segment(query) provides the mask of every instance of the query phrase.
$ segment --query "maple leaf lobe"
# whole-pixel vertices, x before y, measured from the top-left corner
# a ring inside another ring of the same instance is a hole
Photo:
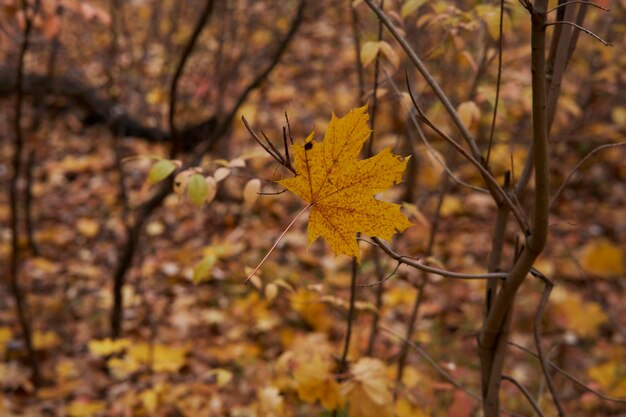
[[[402,176],[409,158],[393,154],[389,146],[376,155],[366,160],[359,160],[358,156],[365,141],[369,138],[371,131],[368,126],[367,105],[350,111],[345,117],[337,118],[333,113],[326,133],[322,142],[313,141],[313,132],[303,141],[296,142],[293,147],[295,177],[279,181],[282,186],[293,192],[311,205],[308,230],[309,246],[319,237],[324,237],[335,254],[343,254],[360,259],[359,249],[356,237],[357,232],[386,239],[412,225],[401,211],[399,205],[378,200],[374,198],[376,194],[402,181]]]

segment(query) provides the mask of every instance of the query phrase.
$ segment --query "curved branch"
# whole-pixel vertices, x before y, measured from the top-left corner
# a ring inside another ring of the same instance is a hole
[[[566,7],[567,5],[574,4],[581,4],[591,6],[610,13],[610,9],[606,8],[603,7],[594,2],[589,1],[577,0],[570,0],[572,1],[567,1],[556,6],[548,10],[547,13],[550,13],[562,7]]]
[[[550,210],[562,191],[565,187],[571,178],[582,165],[590,158],[595,154],[601,150],[609,148],[622,146],[626,145],[626,142],[620,142],[616,143],[608,144],[598,146],[585,155],[581,160],[572,170],[554,194],[550,203]]]
[[[300,0],[296,14],[292,21],[287,33],[279,45],[269,65],[252,80],[244,89],[231,110],[216,129],[216,136],[221,136],[227,131],[236,114],[247,98],[249,94],[261,85],[271,73],[278,63],[297,32],[303,21],[303,17],[306,6],[306,0]],[[211,147],[213,143],[207,143],[198,150],[197,154],[205,154]]]
[[[508,274],[503,272],[499,273],[470,274],[453,272],[428,266],[421,263],[417,260],[408,256],[402,255],[394,251],[387,243],[376,237],[372,237],[372,241],[384,252],[390,257],[395,260],[400,264],[404,264],[423,271],[449,278],[468,280],[493,279],[507,279]]]
[[[213,0],[207,0],[207,1],[198,21],[184,49],[170,84],[169,107],[169,111],[168,118],[170,130],[173,140],[170,156],[173,159],[182,149],[182,143],[178,134],[175,123],[176,101],[177,92],[179,80],[183,73],[185,65],[188,60],[203,29],[208,21],[213,9]]]
[[[31,324],[28,317],[26,296],[19,283],[20,249],[18,219],[19,182],[20,178],[24,143],[24,137],[21,124],[23,105],[23,85],[25,58],[29,48],[31,32],[34,20],[39,11],[40,5],[40,0],[36,0],[30,15],[27,0],[22,0],[21,7],[25,21],[18,58],[18,63],[15,74],[16,86],[15,112],[13,121],[14,135],[14,146],[12,158],[13,175],[9,185],[11,246],[9,286],[14,299],[17,317],[22,331],[27,353],[27,357],[31,368],[33,386],[38,387],[41,383],[41,374],[32,336]]]
[[[553,382],[546,362],[547,358],[545,357],[541,343],[541,319],[546,307],[553,285],[549,280],[543,279],[545,286],[544,291],[542,294],[538,308],[534,319],[533,334],[540,364],[549,390],[553,399],[553,401],[558,411],[559,416],[564,416],[566,415]]]
[[[432,367],[436,370],[436,372],[449,382],[456,388],[462,391],[476,401],[481,401],[481,397],[471,390],[463,385],[438,364],[426,351],[412,341],[408,340],[403,336],[399,334],[392,329],[380,324],[379,328],[390,335],[395,337],[412,348]],[[503,408],[502,411],[514,417],[520,417],[520,414],[514,413]]]
[[[545,416],[540,409],[539,406],[525,387],[515,379],[513,377],[506,375],[502,375],[502,380],[506,380],[514,384],[522,393],[531,405],[537,414],[541,417],[545,417]]]
[[[587,391],[590,392],[600,398],[607,401],[626,404],[626,398],[619,398],[610,396],[602,393],[590,387],[579,379],[575,377],[557,365],[550,361],[551,360],[546,359],[546,364],[562,375],[581,387],[582,388]],[[529,349],[515,342],[507,342],[512,346],[517,348],[535,357],[536,358],[540,358],[537,354]]]
[[[550,22],[545,24],[545,26],[568,25],[569,25],[591,36],[602,43],[606,46],[612,46],[612,44],[606,41],[599,36],[594,33],[590,30],[585,28],[584,27],[572,22],[568,21],[556,21],[554,22]]]
[[[470,148],[472,153],[475,158],[480,158],[480,152],[473,137],[467,128],[463,123],[448,97],[428,70],[417,54],[409,44],[405,38],[399,33],[397,29],[382,9],[375,4],[372,0],[364,0],[369,7],[384,24],[392,35],[399,43],[402,47],[407,55],[434,92],[443,105],[457,127]]]

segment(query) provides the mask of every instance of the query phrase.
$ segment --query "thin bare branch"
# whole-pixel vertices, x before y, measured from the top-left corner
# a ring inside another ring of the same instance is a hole
[[[285,110],[284,114],[286,122],[287,130],[288,135],[290,140],[290,144],[293,145],[294,143],[291,130],[289,117],[288,116],[287,112]]]
[[[173,142],[170,155],[173,159],[182,149],[182,141],[179,136],[177,128],[175,124],[176,104],[176,99],[179,81],[183,73],[185,65],[189,58],[201,33],[213,11],[213,0],[207,0],[204,8],[201,13],[197,23],[192,33],[185,46],[170,84],[169,107],[168,120]]]
[[[501,273],[495,273],[473,274],[453,272],[428,266],[420,262],[420,260],[409,256],[402,255],[394,251],[387,243],[376,237],[372,237],[372,242],[390,257],[402,264],[404,264],[423,271],[449,278],[469,280],[492,279],[503,279],[507,278],[508,274],[503,272]]]
[[[24,136],[22,130],[22,116],[24,92],[23,87],[25,60],[30,44],[30,37],[34,20],[40,9],[40,0],[36,0],[30,14],[27,0],[22,0],[21,7],[25,21],[18,58],[18,63],[16,69],[16,94],[14,118],[14,146],[12,160],[13,175],[11,179],[9,188],[10,210],[11,249],[9,286],[14,299],[17,317],[22,331],[32,375],[33,386],[37,387],[41,385],[41,375],[38,360],[32,339],[31,324],[27,311],[27,300],[19,282],[20,252],[18,218],[18,205],[19,195],[18,184],[21,174],[24,143]]]
[[[553,369],[579,386],[585,390],[593,394],[602,399],[607,401],[626,404],[626,398],[619,398],[610,396],[602,393],[590,387],[582,381],[560,367],[552,362],[546,358],[546,364],[553,368]],[[537,354],[529,349],[515,342],[510,341],[509,344],[527,353],[536,358],[538,358]]]
[[[372,283],[362,284],[358,284],[358,287],[364,287],[362,288],[368,287],[372,287],[380,285],[392,278],[397,272],[402,263],[398,262],[394,270],[383,279]]]
[[[479,158],[480,152],[475,140],[467,128],[461,120],[455,108],[448,97],[428,70],[422,61],[403,35],[398,30],[383,10],[375,4],[373,0],[364,0],[369,7],[385,25],[394,38],[398,41],[411,61],[435,93],[459,130],[470,148],[473,156]]]
[[[358,13],[354,5],[352,0],[348,0],[349,6],[350,7],[352,20],[351,20],[353,40],[354,40],[355,61],[355,65],[357,74],[358,88],[358,93],[357,102],[361,102],[364,98],[365,93],[364,82],[364,74],[363,67],[360,61],[360,53],[361,47],[359,33],[359,22]]]
[[[610,12],[610,9],[606,8],[603,7],[594,2],[589,1],[577,0],[572,0],[560,4],[548,10],[547,13],[550,13],[562,7],[564,7],[571,4],[582,4],[592,6],[604,11],[609,12]]]
[[[289,152],[289,146],[287,142],[287,133],[286,128],[287,127],[283,126],[283,143],[285,155],[284,157],[285,163],[285,165],[291,165],[291,158]]]
[[[258,73],[244,89],[227,115],[221,122],[214,135],[219,137],[226,133],[229,128],[230,124],[243,104],[247,99],[250,93],[258,88],[267,78],[279,62],[285,52],[302,24],[307,2],[306,0],[300,0],[298,6],[295,17],[291,21],[290,26],[285,36],[280,42],[270,62],[266,68]],[[201,156],[208,151],[211,147],[213,143],[207,143],[197,151]]]
[[[372,128],[370,139],[366,145],[365,154],[366,158],[373,156],[373,147],[375,132],[375,128],[378,103],[379,74],[381,67],[381,53],[379,48],[376,54],[374,69],[374,75],[372,99],[372,103],[370,120]],[[377,39],[379,43],[383,40],[383,22],[379,20],[378,25],[378,34]],[[384,7],[385,0],[380,0],[380,8],[383,9]]]
[[[502,379],[510,382],[514,384],[522,393],[531,405],[535,411],[538,416],[542,417],[546,417],[540,409],[539,406],[525,387],[519,382],[511,376],[506,375],[502,375]]]
[[[525,215],[519,205],[515,204],[508,194],[501,187],[489,171],[467,151],[458,143],[428,119],[424,113],[419,109],[417,117],[434,131],[442,138],[452,146],[460,153],[480,171],[484,179],[495,193],[497,193],[511,210],[519,226],[524,233],[528,233],[529,227],[528,223],[525,219]]]
[[[410,119],[418,134],[418,135],[426,147],[432,157],[444,170],[455,183],[459,185],[481,193],[490,193],[487,189],[470,184],[460,179],[451,169],[446,162],[433,147],[426,137],[422,129],[415,118],[411,117]],[[383,68],[386,76],[395,93],[401,97],[401,93],[396,83],[387,71]],[[413,149],[413,154],[418,155],[418,150],[414,144],[410,137],[409,142]],[[411,96],[410,85],[408,79],[408,75],[405,71],[406,84]],[[402,102],[401,102],[407,112],[412,111]]]
[[[263,137],[268,145],[272,150],[274,154],[280,156],[283,162],[283,165],[286,165],[286,161],[282,156],[278,150],[274,145],[271,140],[267,137],[265,133],[261,130],[261,133]]]
[[[291,163],[286,160],[276,149],[272,144],[270,140],[266,136],[265,139],[268,144],[265,144],[263,141],[250,126],[248,122],[244,116],[242,116],[242,120],[246,128],[251,135],[254,139],[269,155],[283,166],[289,170],[295,175],[296,173],[295,169],[292,167]]]
[[[565,187],[571,178],[576,172],[587,160],[600,151],[609,148],[618,147],[626,145],[626,140],[625,142],[621,142],[609,144],[601,145],[595,148],[585,155],[581,160],[572,170],[567,176],[563,182],[554,194],[551,201],[550,206],[550,210],[562,191]]]
[[[543,352],[541,341],[541,320],[547,304],[553,285],[549,280],[544,280],[545,283],[545,287],[540,300],[534,320],[533,332],[535,344],[537,351],[540,364],[547,385],[559,414],[562,417],[566,416],[564,409],[558,396],[558,392],[555,387],[546,362],[547,360]]]
[[[566,25],[570,25],[583,32],[586,33],[602,43],[606,46],[612,46],[612,44],[606,41],[599,36],[594,33],[590,30],[583,27],[575,23],[568,21],[556,21],[554,22],[550,22],[545,24],[545,26]]]
[[[475,400],[480,402],[481,398],[479,395],[462,384],[435,361],[425,350],[415,343],[407,339],[392,329],[386,326],[380,325],[380,329],[392,336],[393,336],[409,346],[414,350],[441,376],[456,388],[462,391]],[[522,417],[522,415],[504,409],[500,410],[514,417]]]
[[[496,86],[496,93],[489,138],[486,160],[487,165],[489,164],[491,149],[492,148],[498,109],[500,92],[502,69],[503,41],[503,26],[504,4],[504,0],[500,0],[499,25],[498,52],[498,64]]]
[[[346,320],[347,324],[342,356],[341,356],[338,369],[338,374],[342,375],[346,374],[347,368],[347,359],[349,351],[353,324],[355,317],[355,311],[357,287],[357,281],[359,265],[356,257],[352,257],[352,270],[350,290],[349,308]],[[332,413],[332,417],[336,417],[338,413],[338,408],[335,408]]]

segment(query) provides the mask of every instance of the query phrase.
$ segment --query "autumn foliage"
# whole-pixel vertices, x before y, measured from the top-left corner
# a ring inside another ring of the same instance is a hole
[[[625,56],[626,2],[387,0],[258,2],[198,0],[4,0],[0,6],[0,255],[0,417],[36,416],[279,417],[297,416],[392,417],[533,415],[618,416],[626,412],[625,206],[626,100]]]

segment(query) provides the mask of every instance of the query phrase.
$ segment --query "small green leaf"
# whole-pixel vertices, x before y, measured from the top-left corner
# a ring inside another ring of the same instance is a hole
[[[194,284],[200,283],[206,280],[210,275],[212,269],[216,262],[217,262],[218,258],[215,254],[211,253],[203,258],[194,268],[193,273],[193,280]]]
[[[401,9],[401,16],[404,18],[414,12],[426,2],[426,0],[407,0],[403,5]]]
[[[169,160],[164,159],[155,163],[151,168],[149,172],[147,182],[151,185],[155,184],[163,180],[173,173],[177,167],[175,163]]]
[[[187,187],[188,195],[194,205],[198,207],[202,207],[207,195],[208,191],[208,186],[206,182],[205,177],[199,174],[193,174],[189,179]]]

